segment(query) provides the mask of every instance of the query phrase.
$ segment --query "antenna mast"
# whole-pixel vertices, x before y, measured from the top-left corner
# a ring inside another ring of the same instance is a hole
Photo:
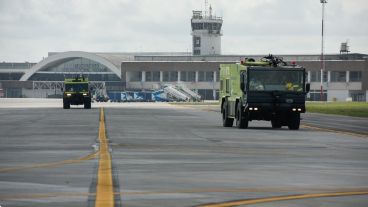
[[[205,16],[208,16],[208,0],[205,0]]]
[[[212,18],[212,6],[210,4],[209,9],[209,17]]]
[[[319,81],[321,81],[320,85],[321,89],[320,94],[320,101],[324,101],[323,92],[324,73],[325,69],[325,56],[324,58],[325,42],[324,32],[325,22],[325,5],[327,2],[327,0],[320,0],[320,1],[322,5],[322,34],[321,51],[321,72],[320,76],[321,80]]]

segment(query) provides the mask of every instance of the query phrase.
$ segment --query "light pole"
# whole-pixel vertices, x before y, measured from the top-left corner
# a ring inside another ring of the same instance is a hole
[[[324,19],[325,9],[325,5],[327,2],[327,0],[320,0],[320,1],[322,5],[322,32],[321,49],[321,77],[320,75],[321,80],[320,81],[321,83],[320,88],[321,86],[320,96],[320,100],[323,101],[323,80],[324,74],[323,74],[325,69],[324,52]]]

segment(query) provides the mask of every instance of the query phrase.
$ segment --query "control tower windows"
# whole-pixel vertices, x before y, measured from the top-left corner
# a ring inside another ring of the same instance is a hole
[[[203,23],[192,23],[192,30],[203,30]]]
[[[196,36],[194,36],[193,39],[193,43],[194,47],[201,47],[201,38]]]
[[[201,55],[201,54],[200,50],[194,50],[193,53],[193,55]]]

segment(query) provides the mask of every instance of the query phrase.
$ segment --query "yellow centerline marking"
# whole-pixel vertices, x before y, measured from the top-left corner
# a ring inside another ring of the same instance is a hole
[[[113,187],[112,170],[111,155],[109,151],[109,146],[108,141],[106,135],[104,112],[103,108],[101,108],[100,111],[99,133],[100,151],[98,173],[95,207],[114,207],[114,194]]]
[[[89,160],[95,158],[98,152],[96,152],[77,159],[73,159],[67,160],[54,162],[48,163],[42,163],[38,164],[30,165],[15,167],[4,168],[0,168],[0,173],[14,172],[18,171],[34,169],[34,168],[38,168],[55,167],[68,164],[74,164]]]
[[[329,197],[334,197],[351,196],[364,195],[368,195],[368,191],[360,191],[356,192],[343,192],[327,193],[309,194],[297,195],[285,196],[281,196],[265,198],[255,199],[251,199],[236,201],[232,201],[214,204],[209,204],[197,206],[200,207],[231,207],[243,205],[257,204],[262,203],[267,203],[279,201],[293,200],[304,199],[316,198]]]

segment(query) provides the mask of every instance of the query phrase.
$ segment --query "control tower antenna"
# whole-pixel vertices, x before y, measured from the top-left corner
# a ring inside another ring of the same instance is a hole
[[[205,0],[205,16],[208,16],[208,0]]]
[[[209,9],[209,16],[211,19],[212,15],[212,6],[210,4]]]

